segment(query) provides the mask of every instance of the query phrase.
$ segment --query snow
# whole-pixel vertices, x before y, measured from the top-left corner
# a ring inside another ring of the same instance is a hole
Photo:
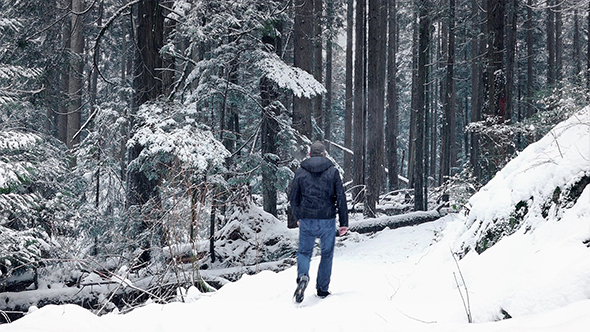
[[[313,258],[310,273],[312,278],[302,305],[293,304],[292,297],[295,287],[296,267],[278,273],[264,271],[227,284],[215,293],[201,293],[193,288],[177,291],[185,301],[166,304],[149,303],[125,314],[114,312],[99,317],[76,305],[54,305],[31,309],[28,315],[10,324],[0,325],[0,332],[17,331],[144,331],[386,331],[587,331],[590,324],[590,249],[587,244],[590,239],[590,184],[576,201],[561,207],[553,206],[545,218],[536,209],[543,198],[551,197],[556,186],[562,187],[590,170],[590,115],[587,107],[559,126],[542,140],[529,146],[476,195],[472,197],[470,213],[451,214],[433,222],[393,230],[387,229],[372,235],[351,234],[337,241],[330,289],[333,294],[322,300],[313,295],[319,257]],[[472,239],[477,239],[479,227],[509,216],[513,205],[523,200],[532,201],[529,212],[522,221],[523,226],[480,254],[471,249],[460,261],[454,251]],[[468,323],[466,311],[471,312],[473,323]],[[503,311],[513,318],[503,320]]]

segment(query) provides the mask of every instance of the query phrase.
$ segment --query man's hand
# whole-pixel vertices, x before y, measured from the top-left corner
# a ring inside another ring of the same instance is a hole
[[[342,236],[346,234],[348,230],[348,227],[342,226],[344,227],[340,227],[339,230],[339,236]]]

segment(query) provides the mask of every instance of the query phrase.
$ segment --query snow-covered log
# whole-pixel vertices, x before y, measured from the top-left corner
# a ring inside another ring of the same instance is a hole
[[[349,230],[358,233],[368,233],[377,232],[388,228],[393,229],[402,227],[418,225],[426,222],[430,222],[438,219],[442,216],[438,210],[433,210],[429,211],[420,211],[394,216],[386,216],[377,218],[365,219],[358,221],[351,220],[349,226]]]

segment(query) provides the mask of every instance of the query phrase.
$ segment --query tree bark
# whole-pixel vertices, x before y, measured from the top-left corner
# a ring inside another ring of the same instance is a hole
[[[332,117],[333,89],[332,85],[333,81],[332,75],[333,47],[333,32],[332,32],[334,20],[334,0],[327,0],[326,9],[326,28],[327,32],[326,41],[326,71],[325,86],[327,91],[326,95],[323,119],[324,124],[323,128],[324,132],[324,138],[330,142],[332,139]],[[330,144],[326,144],[326,149],[329,154],[330,151]]]
[[[555,14],[555,60],[556,72],[555,74],[556,84],[560,85],[563,78],[563,52],[564,54],[563,45],[563,28],[562,9],[561,0],[560,0],[555,3],[554,16]]]
[[[382,181],[384,134],[384,108],[386,61],[386,44],[385,33],[387,30],[387,13],[385,5],[381,0],[369,0],[368,43],[368,88],[367,92],[368,98],[368,103],[367,126],[372,129],[368,132],[367,149],[367,177],[366,196],[364,214],[370,217],[375,217],[376,205],[379,199],[380,190]]]
[[[518,1],[514,0],[509,1],[507,14],[506,37],[506,105],[505,120],[511,120],[514,106],[513,103],[513,93],[515,85],[514,82],[516,46],[517,38],[517,25]]]
[[[322,45],[323,39],[322,27],[323,7],[323,0],[313,0],[314,9],[313,10],[313,42],[314,46],[313,53],[313,75],[316,80],[321,83],[323,82],[323,58],[322,53],[323,49]],[[323,96],[319,94],[312,99],[314,117],[318,130],[314,135],[314,140],[323,140],[324,136],[321,132],[323,129]]]
[[[57,117],[57,129],[58,137],[65,145],[67,141],[67,116],[69,108],[69,69],[70,63],[64,59],[69,59],[67,50],[69,50],[71,46],[71,19],[65,19],[63,22],[61,31],[62,43],[62,49],[64,60],[63,69],[62,67],[60,82],[60,88],[62,95],[62,99],[65,100],[60,103],[59,110]],[[60,7],[64,8],[68,11],[71,4],[71,0],[60,0]]]
[[[68,89],[68,93],[70,101],[68,109],[67,122],[66,145],[70,150],[79,143],[80,139],[79,135],[76,136],[80,128],[81,122],[82,91],[83,87],[83,60],[84,46],[83,23],[83,17],[80,13],[84,10],[84,0],[72,0],[71,38],[70,42],[71,56],[69,82]]]
[[[414,207],[416,211],[422,211],[426,209],[426,202],[424,198],[424,149],[424,136],[425,114],[426,105],[425,104],[425,86],[426,82],[428,50],[430,26],[430,20],[428,7],[429,5],[429,0],[420,0],[418,9],[419,13],[418,50],[418,60],[415,93],[416,102],[415,107],[412,111],[415,115],[416,123],[414,164]]]
[[[366,68],[366,4],[365,0],[357,0],[356,11],[356,32],[354,74],[354,104],[353,135],[354,139],[353,144],[354,157],[353,158],[353,183],[354,187],[353,194],[355,201],[363,201],[361,188],[365,183],[365,122],[366,100],[365,90]]]
[[[533,114],[532,102],[534,87],[534,70],[533,65],[534,53],[533,46],[534,48],[533,31],[533,14],[532,9],[533,1],[529,0],[527,2],[527,10],[526,33],[527,64],[527,74],[526,97],[526,106],[525,117],[529,117]]]
[[[294,66],[303,69],[309,73],[313,73],[313,57],[308,54],[313,48],[313,2],[309,0],[294,0],[294,10],[295,14],[293,31],[294,35]],[[293,127],[302,135],[312,140],[311,114],[312,104],[309,98],[295,96],[293,103]],[[300,143],[301,149],[296,157],[303,158],[307,147],[303,147],[302,141]]]
[[[276,139],[279,129],[279,125],[275,118],[278,114],[277,110],[271,103],[279,97],[278,89],[273,81],[264,76],[260,82],[260,90],[261,104],[263,107],[262,113],[261,138],[261,146],[263,158],[262,173],[263,205],[263,210],[277,217],[277,191],[276,187],[277,179],[276,173],[278,168],[277,161],[274,157],[277,153]]]
[[[449,0],[449,13],[448,34],[447,43],[448,41],[446,67],[445,83],[443,99],[443,114],[441,134],[441,153],[439,181],[440,186],[450,175],[451,166],[455,162],[452,160],[455,141],[453,134],[455,131],[455,116],[456,108],[455,101],[456,99],[454,85],[455,40],[455,0]]]
[[[506,96],[505,81],[505,74],[503,66],[504,46],[504,21],[506,0],[490,1],[488,3],[487,13],[488,23],[488,53],[487,57],[488,63],[487,75],[488,81],[487,91],[488,109],[489,116],[499,116],[503,121],[505,118],[505,102]]]
[[[135,115],[141,105],[148,101],[157,99],[162,93],[162,84],[161,71],[156,70],[162,68],[162,59],[159,52],[163,45],[163,24],[164,20],[159,0],[141,0],[136,7],[137,26],[135,36],[136,47],[134,60],[133,95],[132,99],[131,116]],[[159,200],[159,194],[157,188],[158,178],[148,178],[140,169],[129,169],[127,177],[127,207],[136,206],[142,206],[153,199],[155,205],[154,210],[158,210]],[[159,223],[155,228],[155,239],[161,243],[141,243],[144,251],[140,259],[145,262],[151,259],[149,248],[153,245],[162,245],[160,235],[164,233]],[[138,157],[143,149],[142,145],[136,144],[128,148],[128,162],[132,161]],[[140,216],[141,220],[138,231],[142,232],[153,226],[152,221]],[[130,127],[133,128],[133,122]]]
[[[482,98],[481,79],[480,52],[480,40],[479,36],[481,25],[479,21],[480,13],[478,1],[472,0],[471,5],[472,27],[473,32],[471,40],[471,77],[472,90],[471,103],[471,122],[476,122],[481,120],[481,102]],[[470,135],[470,163],[476,178],[480,178],[479,163],[479,143],[478,134],[473,131]]]
[[[547,25],[546,29],[547,37],[548,64],[547,71],[547,83],[549,87],[555,86],[556,80],[556,68],[555,33],[555,17],[553,9],[553,5],[555,0],[546,0],[547,7],[546,11],[547,15]]]
[[[348,149],[352,150],[352,130],[353,108],[353,42],[354,20],[354,0],[347,0],[347,24],[346,31],[347,35],[346,40],[345,79],[345,123],[344,146]],[[344,183],[349,182],[352,178],[352,165],[353,155],[346,152],[344,154]]]
[[[388,176],[389,191],[395,190],[399,189],[398,168],[398,140],[397,142],[399,117],[398,108],[397,73],[397,61],[396,57],[397,49],[397,37],[398,33],[397,24],[397,7],[396,0],[390,0],[388,3],[388,35],[387,80],[387,114],[386,131],[385,136],[386,136]]]
[[[582,70],[581,65],[581,56],[580,58],[581,50],[581,38],[580,34],[579,13],[577,7],[574,11],[574,28],[572,57],[573,61],[573,71],[572,76],[577,84],[582,83],[580,75]]]

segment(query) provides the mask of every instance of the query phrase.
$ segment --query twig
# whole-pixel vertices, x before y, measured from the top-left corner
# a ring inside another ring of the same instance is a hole
[[[458,290],[460,294],[469,323],[473,323],[472,317],[468,290],[463,276],[457,260],[455,256],[451,250],[451,254],[456,264],[463,286],[465,294],[465,297],[462,292],[456,275],[454,271],[453,274],[457,287]]]
[[[426,321],[415,318],[410,316],[403,312],[398,308],[396,306],[396,311],[397,309],[400,313],[409,318],[416,321],[427,324],[434,324],[438,322],[436,321]]]

